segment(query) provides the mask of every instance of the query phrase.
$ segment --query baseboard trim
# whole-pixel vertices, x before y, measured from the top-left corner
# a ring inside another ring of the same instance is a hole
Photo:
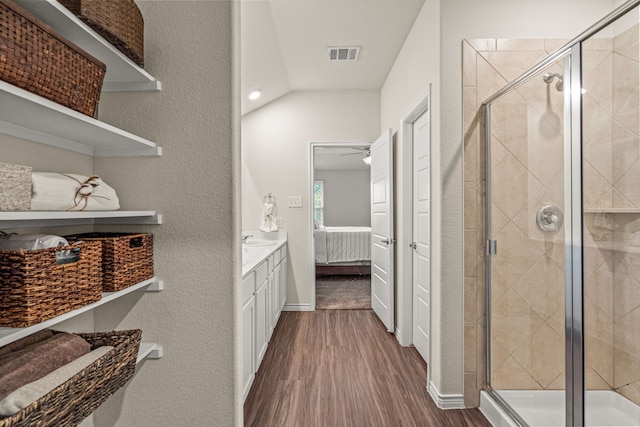
[[[400,329],[396,326],[394,331],[394,335],[395,335],[398,342],[401,346],[407,346],[403,344],[403,342]]]
[[[411,341],[412,337],[412,334],[410,333],[406,335],[406,340],[405,337],[402,333],[402,329],[400,328],[396,325],[395,331],[394,333],[399,344],[404,347],[408,347],[413,346],[413,342]]]
[[[465,409],[464,400],[464,396],[461,394],[454,394],[444,395],[440,393],[435,385],[430,380],[428,388],[428,392],[434,402],[438,408],[443,409]]]
[[[311,308],[310,304],[285,304],[283,308],[283,311],[315,311]]]

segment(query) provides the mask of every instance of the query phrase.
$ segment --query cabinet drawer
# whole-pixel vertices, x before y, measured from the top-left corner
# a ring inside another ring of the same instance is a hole
[[[287,245],[285,244],[279,249],[280,257],[281,260],[286,259],[287,253]]]
[[[255,273],[253,272],[243,279],[242,284],[242,307],[253,297],[255,290]]]
[[[260,286],[262,282],[266,280],[268,276],[268,272],[269,268],[268,263],[265,259],[255,270],[255,284],[256,288]]]
[[[273,263],[273,267],[274,267],[280,263],[281,259],[280,249],[279,249],[275,251],[274,252],[272,255]]]

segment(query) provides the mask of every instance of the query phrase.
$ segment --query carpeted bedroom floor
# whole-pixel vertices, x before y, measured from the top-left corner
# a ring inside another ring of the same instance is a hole
[[[316,277],[316,309],[349,309],[353,310],[358,309],[371,309],[371,275],[363,275],[343,276],[337,275],[335,276],[328,276]]]

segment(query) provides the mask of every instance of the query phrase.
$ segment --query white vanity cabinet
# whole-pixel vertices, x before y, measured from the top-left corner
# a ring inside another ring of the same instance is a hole
[[[286,239],[275,246],[273,250],[262,250],[252,261],[252,265],[243,273],[242,288],[242,315],[243,323],[242,327],[243,359],[243,394],[246,399],[267,349],[270,340],[286,300]]]

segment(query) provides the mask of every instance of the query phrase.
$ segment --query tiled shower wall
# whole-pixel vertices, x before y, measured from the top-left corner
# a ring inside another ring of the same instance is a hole
[[[563,125],[562,94],[553,84],[545,84],[540,74],[495,103],[492,109],[492,237],[498,241],[498,255],[493,258],[492,279],[493,334],[492,349],[492,386],[496,389],[564,389],[564,228],[557,233],[543,233],[536,227],[535,214],[542,205],[551,204],[563,207]],[[477,406],[481,389],[485,386],[486,348],[485,344],[484,189],[485,154],[481,139],[482,127],[480,106],[483,101],[565,42],[561,40],[484,40],[463,41],[463,79],[465,147],[464,157],[465,205],[465,405]],[[640,284],[640,256],[612,251],[620,241],[640,229],[640,215],[597,211],[585,216],[587,248],[585,252],[586,382],[590,389],[615,389],[640,404]],[[636,27],[614,38],[592,40],[586,44],[584,52],[585,66],[585,206],[603,208],[614,206],[640,206],[640,170],[638,142],[638,35]],[[562,62],[546,70],[562,74]]]

